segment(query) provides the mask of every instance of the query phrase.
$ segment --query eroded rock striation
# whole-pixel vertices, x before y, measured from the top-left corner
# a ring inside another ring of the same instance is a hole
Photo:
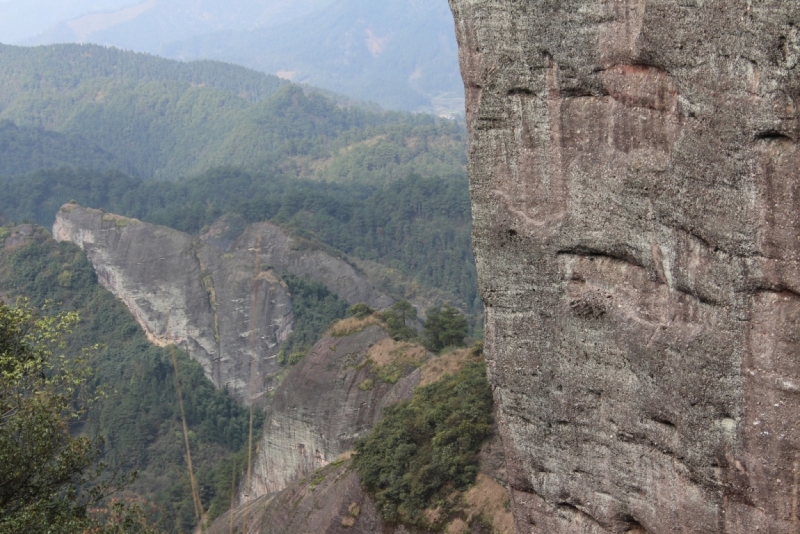
[[[293,322],[291,296],[279,274],[286,272],[322,281],[343,299],[351,303],[364,301],[377,308],[388,306],[392,302],[345,260],[307,246],[299,246],[279,228],[266,222],[246,227],[243,235],[224,251],[179,231],[66,203],[57,215],[52,234],[56,240],[73,242],[86,252],[102,285],[110,290],[127,305],[152,342],[163,346],[173,343],[184,349],[203,366],[206,376],[219,388],[225,387],[233,397],[245,404],[258,401],[272,386],[269,378],[280,369],[276,358],[280,345],[291,334]]]
[[[544,533],[669,532],[800,533],[800,150],[797,106],[800,95],[800,3],[778,0],[582,1],[452,0],[466,92],[475,252],[486,313],[486,342],[490,376],[499,405],[517,531]]]

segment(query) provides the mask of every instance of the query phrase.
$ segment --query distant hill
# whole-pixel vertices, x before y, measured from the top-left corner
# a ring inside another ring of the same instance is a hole
[[[431,111],[453,114],[463,112],[463,88],[458,67],[457,47],[451,14],[446,1],[424,2],[412,0],[338,0],[328,7],[303,18],[272,28],[261,28],[245,32],[230,31],[192,38],[163,47],[159,52],[167,56],[187,59],[206,58],[229,61],[267,72],[278,73],[293,80],[323,87],[361,99],[373,101],[390,108]]]
[[[71,42],[92,42],[182,59],[216,59],[235,63],[270,73],[280,73],[289,79],[322,87],[393,109],[434,112],[447,115],[463,113],[463,90],[458,69],[457,50],[452,18],[446,1],[396,0],[244,0],[233,3],[220,0],[149,0],[132,4],[116,0],[79,0],[71,11],[58,4],[51,10],[62,17],[37,35],[14,41],[26,45]],[[42,19],[41,9],[52,0],[33,0],[40,8],[33,17],[22,0],[9,0],[0,4],[0,36],[17,34],[9,26],[11,20]]]
[[[103,78],[110,82],[124,82],[173,81],[203,87],[211,87],[226,91],[252,102],[258,101],[274,94],[283,83],[279,78],[234,65],[217,61],[195,61],[187,63],[103,46],[69,44],[33,47],[8,46],[0,44],[0,109],[5,108],[21,98],[38,100],[54,92],[61,96],[76,89],[89,79]]]
[[[462,125],[428,116],[372,111],[365,108],[341,106],[341,102],[271,76],[236,66],[210,61],[186,63],[92,45],[57,45],[29,48],[0,45],[0,119],[12,120],[18,126],[41,128],[80,138],[112,155],[120,164],[119,169],[135,176],[173,179],[223,165],[259,170],[269,168],[285,174],[337,181],[385,182],[413,174],[446,176],[465,174],[465,134]]]
[[[120,9],[131,3],[127,0],[71,0],[67,2],[58,0],[1,0],[0,5],[0,39],[4,43],[14,43],[34,37],[63,21],[75,18],[88,13],[101,10],[107,11]]]
[[[279,24],[327,5],[332,0],[239,0],[227,3],[216,0],[83,0],[1,0],[0,5],[0,38],[8,44],[45,44],[55,42],[101,42],[109,34],[118,40],[115,44],[142,51],[151,51],[160,44],[194,35],[229,29],[242,29]],[[130,43],[119,42],[136,33]]]

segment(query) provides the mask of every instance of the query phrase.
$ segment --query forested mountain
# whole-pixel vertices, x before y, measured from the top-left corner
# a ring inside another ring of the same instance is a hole
[[[136,179],[118,172],[96,172],[63,168],[33,173],[0,182],[0,213],[13,220],[29,220],[50,227],[59,207],[68,200],[196,234],[224,215],[233,214],[249,222],[272,220],[289,228],[299,236],[306,236],[364,261],[362,268],[372,270],[385,290],[397,298],[413,298],[435,288],[445,300],[451,300],[470,313],[477,314],[481,308],[476,289],[476,273],[470,245],[470,203],[465,179],[424,178],[413,175],[385,185],[319,183],[276,175],[253,174],[234,169],[217,169],[175,182]]]
[[[0,5],[0,39],[12,44],[95,43],[183,59],[218,59],[285,76],[295,81],[308,83],[395,109],[418,110],[450,114],[463,113],[463,91],[458,70],[456,43],[447,1],[389,0],[378,2],[366,0],[252,0],[229,2],[218,0],[149,0],[132,3],[119,0],[84,0],[68,3],[51,0],[8,0]],[[48,21],[34,29],[31,19]]]
[[[198,364],[183,354],[153,346],[122,304],[101,288],[86,256],[71,244],[54,242],[45,230],[23,222],[34,222],[50,228],[60,206],[71,201],[191,233],[189,241],[220,231],[220,241],[237,239],[249,223],[270,221],[287,234],[297,251],[320,250],[341,259],[393,298],[413,300],[420,310],[449,301],[467,313],[475,335],[480,337],[480,304],[470,240],[471,212],[465,168],[466,137],[463,124],[426,115],[382,111],[239,67],[209,61],[183,63],[91,45],[69,45],[23,48],[0,45],[0,301],[28,295],[36,306],[79,311],[84,321],[69,341],[69,352],[98,344],[93,386],[107,383],[109,391],[73,432],[105,436],[104,459],[123,472],[140,471],[141,476],[125,495],[145,496],[149,513],[168,532],[189,532],[195,527],[198,498],[212,517],[228,508],[245,464],[243,448],[251,418],[222,391],[215,391]],[[281,342],[281,366],[295,364],[335,320],[347,313],[348,305],[320,281],[280,272],[269,274],[290,293],[294,332]],[[200,495],[193,502],[182,447],[184,438],[192,446]],[[175,386],[183,384],[187,429],[184,437]],[[206,266],[197,267],[212,308],[216,305]],[[407,337],[417,334],[402,314],[398,331]],[[368,320],[384,321],[392,333],[392,310]],[[461,341],[467,332],[466,320],[460,314]],[[97,212],[99,218],[122,222],[122,218]],[[223,248],[219,260],[231,260]],[[171,359],[176,355],[179,381]],[[252,282],[248,267],[245,284]]]
[[[121,168],[122,164],[116,157],[77,135],[63,134],[34,127],[17,127],[13,122],[0,119],[0,176],[11,176],[28,173],[34,170],[65,166],[103,170]]]
[[[0,107],[5,108],[23,97],[32,100],[49,100],[53,98],[64,98],[88,80],[101,79],[120,83],[134,81],[139,83],[163,81],[180,82],[202,87],[212,87],[223,90],[252,102],[258,101],[274,94],[282,83],[277,77],[263,74],[238,66],[216,61],[198,61],[188,63],[166,59],[150,55],[94,45],[65,45],[26,47],[0,45]],[[72,102],[58,102],[50,105],[66,105],[80,103],[79,99]]]
[[[42,127],[66,134],[77,135],[115,156],[126,173],[144,177],[174,178],[202,171],[214,166],[238,166],[250,169],[274,169],[292,175],[339,181],[387,181],[413,173],[444,176],[464,173],[465,160],[463,127],[453,122],[439,120],[429,116],[382,112],[356,107],[343,107],[332,99],[292,84],[281,84],[276,78],[216,62],[183,63],[93,46],[65,45],[35,48],[0,47],[0,118],[14,121],[19,126]]]
[[[63,45],[31,48],[0,46],[0,117],[17,121],[1,123],[0,134],[6,148],[0,166],[0,211],[13,221],[30,220],[49,227],[60,205],[71,200],[196,234],[224,214],[234,214],[249,222],[274,220],[368,263],[361,267],[379,272],[386,290],[398,297],[410,297],[435,287],[469,312],[479,311],[469,233],[470,216],[464,166],[465,146],[463,125],[431,117],[342,105],[328,96],[245,69],[215,62],[183,63],[91,45]],[[149,181],[149,177],[170,179]]]

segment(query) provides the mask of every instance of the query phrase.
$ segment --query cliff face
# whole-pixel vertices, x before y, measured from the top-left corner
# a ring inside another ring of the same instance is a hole
[[[249,487],[244,488],[243,500],[283,490],[292,482],[336,460],[339,455],[353,448],[356,439],[366,435],[379,420],[385,405],[410,398],[421,374],[413,368],[428,358],[423,348],[394,343],[380,326],[369,326],[364,331],[341,337],[324,336],[287,376],[270,400],[264,422],[264,428]],[[391,357],[401,363],[406,355],[411,356],[398,369],[401,373],[393,384],[376,377],[375,351],[390,346]]]
[[[56,240],[73,242],[86,252],[96,271],[100,282],[127,305],[152,342],[164,346],[173,343],[184,349],[203,366],[207,377],[218,387],[226,387],[233,397],[245,404],[259,399],[271,386],[269,377],[280,369],[275,358],[280,344],[291,333],[293,321],[290,294],[278,274],[282,272],[303,275],[322,281],[342,298],[351,303],[365,301],[378,308],[392,300],[379,292],[347,262],[320,251],[301,249],[279,228],[267,223],[251,225],[226,253],[183,232],[68,204],[58,212],[53,231]]]
[[[475,250],[486,313],[486,343],[490,377],[499,404],[517,532],[671,532],[800,532],[800,210],[800,157],[797,107],[800,94],[800,3],[774,0],[585,1],[452,0],[467,98]]]
[[[429,530],[417,530],[383,522],[374,501],[365,492],[349,460],[356,439],[370,433],[387,406],[411,398],[415,387],[430,384],[449,374],[457,373],[467,363],[481,359],[472,349],[456,350],[442,356],[430,357],[420,345],[393,341],[380,326],[374,324],[338,337],[329,335],[320,340],[302,362],[294,366],[270,400],[250,486],[244,488],[240,505],[217,519],[207,532],[217,534],[233,531],[245,534],[344,533],[395,534],[431,534]],[[512,534],[514,523],[508,509],[508,493],[501,483],[505,478],[503,452],[497,437],[485,442],[479,457],[480,472],[474,485],[458,501],[458,507],[444,531],[453,534]],[[398,380],[393,384],[383,379],[390,375]]]

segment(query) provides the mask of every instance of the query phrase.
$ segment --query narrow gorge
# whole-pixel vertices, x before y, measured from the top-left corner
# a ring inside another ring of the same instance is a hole
[[[455,17],[466,96],[475,251],[486,314],[486,353],[508,465],[516,530],[520,533],[792,533],[800,532],[800,174],[798,99],[800,95],[800,3],[776,0],[584,1],[449,0]]]

